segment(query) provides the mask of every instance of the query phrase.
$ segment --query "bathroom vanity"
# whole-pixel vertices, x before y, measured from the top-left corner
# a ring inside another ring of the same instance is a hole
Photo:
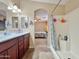
[[[5,35],[5,34],[0,37],[0,59],[22,59],[23,55],[24,57],[25,51],[26,53],[29,47],[29,42],[30,34],[28,33],[18,33],[14,34],[9,34]]]

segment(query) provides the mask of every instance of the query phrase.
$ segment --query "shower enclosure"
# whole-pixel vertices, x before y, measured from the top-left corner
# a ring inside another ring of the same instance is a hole
[[[57,50],[57,45],[56,34],[54,26],[53,17],[51,14],[50,19],[50,33],[51,37],[50,35],[52,47],[53,48],[56,50]]]

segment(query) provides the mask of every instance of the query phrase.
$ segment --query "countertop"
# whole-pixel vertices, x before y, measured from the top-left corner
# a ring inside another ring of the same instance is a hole
[[[7,33],[0,34],[0,43],[7,41],[20,36],[30,33],[28,32],[7,32],[9,33],[5,32]]]

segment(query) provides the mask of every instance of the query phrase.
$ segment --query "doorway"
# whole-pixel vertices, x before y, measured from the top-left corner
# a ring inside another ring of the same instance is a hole
[[[37,46],[41,45],[39,46],[47,46],[47,42],[48,32],[48,12],[46,10],[42,9],[38,9],[34,11],[34,22],[35,34],[35,45]]]

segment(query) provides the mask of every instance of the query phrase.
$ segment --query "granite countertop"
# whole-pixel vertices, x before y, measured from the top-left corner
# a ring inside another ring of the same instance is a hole
[[[8,33],[6,33],[0,34],[0,43],[4,42],[8,40],[10,40],[17,37],[30,33],[28,32],[13,32],[15,33],[10,32]]]

